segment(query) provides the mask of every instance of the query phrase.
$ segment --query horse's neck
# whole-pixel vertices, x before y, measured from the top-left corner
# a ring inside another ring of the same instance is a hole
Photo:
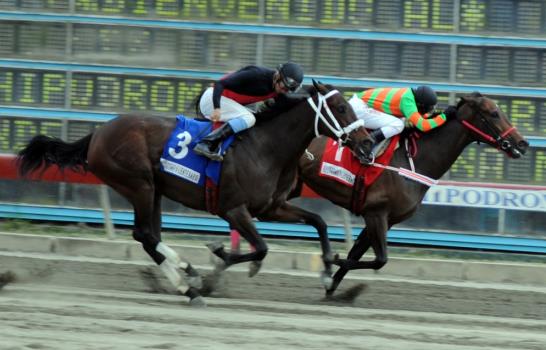
[[[302,102],[297,105],[286,112],[280,114],[269,121],[263,123],[255,127],[255,140],[258,140],[256,147],[261,149],[262,147],[272,153],[271,159],[275,159],[281,162],[296,162],[314,137],[314,113],[307,102]]]
[[[428,133],[423,133],[417,141],[417,154],[414,161],[416,172],[433,178],[438,179],[449,170],[464,149],[472,140],[469,138],[465,128],[459,123],[455,121],[451,121],[433,131]]]

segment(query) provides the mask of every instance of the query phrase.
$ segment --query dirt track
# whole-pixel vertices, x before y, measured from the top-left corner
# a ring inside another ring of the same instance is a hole
[[[3,257],[0,261],[3,267],[16,272],[21,281],[9,284],[0,291],[0,349],[294,349],[546,349],[546,291],[542,288],[454,283],[425,283],[421,281],[398,281],[378,279],[368,272],[359,272],[359,276],[370,276],[368,280],[347,280],[341,291],[364,282],[368,288],[351,304],[325,302],[316,276],[307,274],[282,274],[262,273],[250,280],[242,272],[229,272],[224,287],[206,299],[209,306],[205,309],[190,308],[181,296],[150,293],[139,274],[143,267],[77,261],[67,262],[19,257]]]

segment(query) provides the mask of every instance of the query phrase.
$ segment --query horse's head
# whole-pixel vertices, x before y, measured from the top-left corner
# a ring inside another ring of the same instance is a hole
[[[316,112],[315,121],[315,133],[317,137],[320,134],[330,137],[337,140],[342,144],[350,148],[355,156],[362,162],[369,162],[373,141],[364,127],[364,121],[357,118],[352,108],[340,92],[336,90],[331,86],[313,80],[313,84],[314,90],[310,91],[310,96],[307,101]]]
[[[482,95],[479,93],[475,92],[462,98],[457,106],[457,120],[460,122],[474,134],[473,138],[479,142],[484,142],[504,152],[509,156],[513,158],[519,158],[528,151],[529,143],[525,139],[510,122],[506,115],[493,100]]]

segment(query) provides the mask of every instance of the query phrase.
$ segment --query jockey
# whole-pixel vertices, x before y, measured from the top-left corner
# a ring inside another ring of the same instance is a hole
[[[217,161],[224,160],[217,150],[221,141],[233,134],[245,130],[254,126],[256,119],[253,113],[245,106],[296,91],[301,85],[304,76],[303,69],[297,64],[288,62],[278,66],[277,70],[255,66],[246,66],[237,71],[223,77],[203,93],[199,102],[201,113],[213,122],[222,121],[226,123],[203,138],[194,148],[195,153]]]
[[[349,101],[358,118],[365,120],[365,127],[374,130],[370,133],[376,144],[387,138],[389,138],[402,132],[404,128],[404,121],[400,118],[403,118],[415,127],[424,132],[428,131],[442,125],[446,122],[446,117],[445,113],[431,113],[434,109],[437,103],[437,97],[435,92],[429,86],[420,86],[416,88],[376,88],[363,91],[354,95]]]

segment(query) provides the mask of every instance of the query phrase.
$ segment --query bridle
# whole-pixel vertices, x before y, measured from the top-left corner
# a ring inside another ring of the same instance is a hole
[[[351,123],[345,127],[341,127],[339,123],[332,113],[327,103],[325,103],[328,98],[335,94],[339,94],[339,90],[332,90],[323,96],[319,91],[317,94],[317,103],[316,105],[312,97],[308,97],[307,102],[308,100],[309,105],[316,111],[314,128],[316,136],[319,136],[318,126],[320,121],[337,137],[340,144],[344,144],[348,142],[350,133],[360,127],[364,126],[364,121],[360,119]],[[327,116],[323,115],[322,111],[323,107],[326,112]]]
[[[484,115],[481,111],[477,111],[481,121],[488,130],[488,133],[485,132],[479,129],[466,120],[462,120],[461,123],[467,128],[481,137],[488,142],[494,144],[499,149],[504,151],[508,151],[514,147],[513,143],[507,138],[512,131],[517,130],[513,125],[505,131],[500,134],[491,123]],[[491,114],[498,114],[498,110],[496,110]]]

